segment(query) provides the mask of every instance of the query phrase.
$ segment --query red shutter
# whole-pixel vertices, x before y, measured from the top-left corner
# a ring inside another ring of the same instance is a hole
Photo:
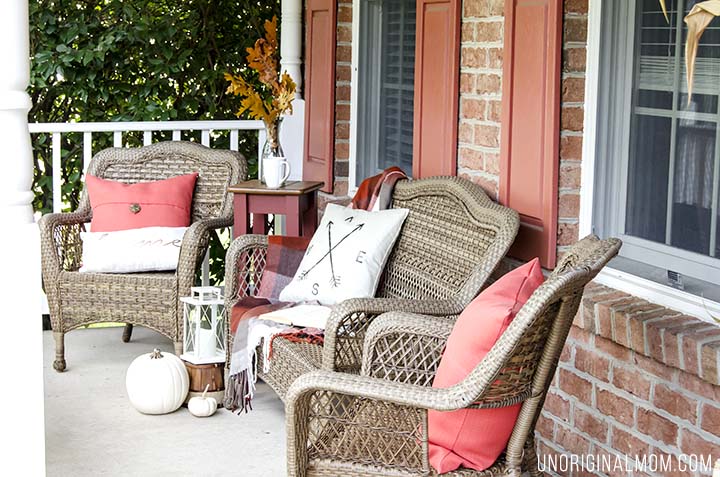
[[[539,257],[544,267],[553,268],[556,260],[559,151],[561,59],[562,47],[562,0],[507,0],[505,7],[505,29],[500,177],[500,202],[520,212],[521,226],[517,240],[510,252],[512,256],[523,259]]]
[[[303,179],[308,180],[325,181],[324,192],[333,192],[334,135],[335,81],[335,58],[337,5],[335,0],[308,0],[306,14],[305,113],[305,145],[303,169]]]
[[[414,102],[413,165],[413,177],[419,178],[437,175],[456,175],[458,111],[460,23],[461,0],[417,0],[416,21],[415,86]]]

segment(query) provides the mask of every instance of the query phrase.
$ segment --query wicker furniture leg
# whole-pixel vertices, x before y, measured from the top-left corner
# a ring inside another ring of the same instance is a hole
[[[530,435],[527,441],[525,446],[524,459],[524,464],[523,466],[526,472],[528,472],[531,477],[543,477],[544,474],[539,470],[538,459],[536,451],[536,443],[533,435]]]
[[[125,343],[129,342],[131,338],[133,330],[133,324],[127,323],[126,322],[124,329],[122,337],[122,341]]]
[[[182,341],[177,341],[175,342],[174,343],[174,351],[176,356],[180,356],[182,354],[183,350],[183,345]]]
[[[55,343],[56,352],[55,359],[53,363],[53,368],[58,372],[63,372],[66,368],[66,363],[64,357],[64,332],[53,332]]]

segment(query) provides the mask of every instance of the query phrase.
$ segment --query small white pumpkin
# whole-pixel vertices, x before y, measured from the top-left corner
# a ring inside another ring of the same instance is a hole
[[[158,348],[151,352],[138,357],[133,361],[128,369],[126,377],[126,385],[128,396],[132,405],[140,412],[146,414],[165,414],[175,411],[183,404],[189,389],[189,376],[184,364],[178,357],[170,353],[162,354]]]
[[[208,417],[214,414],[217,409],[217,400],[213,397],[205,397],[209,387],[207,384],[203,392],[202,396],[197,396],[190,399],[188,403],[188,409],[191,414],[197,417]]]

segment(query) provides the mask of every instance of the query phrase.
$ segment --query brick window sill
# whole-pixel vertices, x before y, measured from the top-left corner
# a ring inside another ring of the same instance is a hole
[[[574,321],[574,326],[592,334],[602,337],[638,354],[648,357],[671,368],[682,370],[714,385],[720,385],[720,327],[605,286],[592,283],[586,289],[580,309]],[[672,373],[673,369],[666,369],[666,373]]]

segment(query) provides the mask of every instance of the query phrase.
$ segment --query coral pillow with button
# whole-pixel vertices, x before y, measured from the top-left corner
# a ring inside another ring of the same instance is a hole
[[[190,224],[193,193],[198,174],[193,173],[158,181],[129,184],[99,178],[88,174],[85,181],[93,214],[90,228],[94,232],[108,232],[148,227],[186,227]]]

